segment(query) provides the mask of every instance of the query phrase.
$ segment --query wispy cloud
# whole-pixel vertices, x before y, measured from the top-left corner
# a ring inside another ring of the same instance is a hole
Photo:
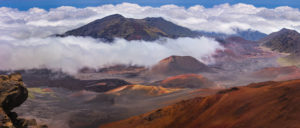
[[[107,65],[118,64],[128,64],[150,66],[156,63],[160,60],[171,55],[186,55],[193,56],[200,60],[204,58],[209,57],[214,53],[216,49],[223,49],[217,42],[212,39],[206,38],[192,38],[164,39],[156,42],[134,41],[127,41],[123,39],[118,39],[112,44],[104,43],[96,39],[79,37],[70,37],[62,38],[50,37],[48,38],[33,38],[22,40],[5,41],[1,40],[0,47],[0,70],[8,70],[40,68],[60,69],[69,73],[76,73],[81,68],[86,67],[99,68]]]

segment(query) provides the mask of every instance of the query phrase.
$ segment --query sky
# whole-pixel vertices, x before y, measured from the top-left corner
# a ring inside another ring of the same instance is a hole
[[[47,10],[51,8],[56,8],[62,6],[71,6],[81,8],[93,6],[98,6],[106,4],[119,4],[125,2],[138,4],[142,6],[148,6],[157,7],[168,4],[173,4],[179,6],[183,6],[187,8],[191,6],[197,5],[201,5],[208,8],[212,7],[216,5],[227,3],[232,4],[243,3],[247,4],[251,4],[257,7],[275,8],[276,7],[283,6],[287,6],[295,8],[300,8],[300,0],[0,0],[0,7],[4,7],[17,8],[20,10],[27,10],[34,7],[42,8]]]

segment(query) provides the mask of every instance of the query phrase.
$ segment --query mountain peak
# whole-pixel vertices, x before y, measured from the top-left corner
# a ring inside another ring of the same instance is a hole
[[[113,14],[105,17],[103,17],[108,19],[121,18],[125,18],[125,17],[119,14]]]
[[[278,34],[283,34],[283,33],[296,35],[300,35],[296,30],[289,29],[285,28],[282,28],[279,32],[278,30]]]
[[[290,31],[292,29],[283,28],[279,31]]]
[[[180,63],[186,61],[186,62],[190,62],[191,60],[191,62],[200,63],[198,62],[202,63],[201,62],[194,58],[190,56],[179,56],[173,55],[171,56],[170,56],[160,61],[159,63]]]
[[[212,70],[208,67],[208,66],[194,58],[190,56],[170,56],[160,61],[159,63],[152,67],[152,72],[160,74],[173,75],[183,74],[188,73],[209,72]]]
[[[299,54],[300,52],[300,35],[297,31],[288,29],[286,28],[284,28],[280,30],[280,31],[272,33],[266,37],[259,41],[263,44],[263,45],[270,48],[275,51],[283,52],[293,54]]]

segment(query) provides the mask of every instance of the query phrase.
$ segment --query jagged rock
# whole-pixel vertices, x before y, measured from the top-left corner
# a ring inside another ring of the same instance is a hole
[[[17,113],[13,112],[10,111],[13,109],[19,106],[27,99],[28,95],[28,91],[24,85],[20,74],[15,74],[11,75],[0,75],[0,128],[41,128],[41,126],[37,125],[37,121],[33,119],[29,120],[23,119],[18,118],[18,117]],[[48,126],[44,126],[43,128],[47,127]]]
[[[4,111],[9,111],[16,107],[20,106],[23,102],[27,99],[28,93],[27,89],[25,88],[21,78],[20,75],[16,74],[14,75],[8,75],[10,76],[2,75],[0,77],[0,93],[1,91],[0,98],[0,107],[2,107]]]
[[[12,122],[6,113],[1,109],[0,110],[0,127],[4,127],[5,128],[5,127],[9,128],[13,128],[14,127]]]

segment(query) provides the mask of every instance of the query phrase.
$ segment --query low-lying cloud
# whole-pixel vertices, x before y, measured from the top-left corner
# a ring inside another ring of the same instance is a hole
[[[72,73],[76,73],[79,69],[84,67],[99,68],[109,65],[116,64],[122,64],[135,65],[150,66],[156,63],[160,60],[171,55],[187,55],[192,56],[200,60],[209,57],[214,53],[216,49],[222,49],[219,43],[209,38],[190,38],[168,39],[162,39],[155,42],[137,41],[127,41],[123,39],[116,39],[114,43],[110,44],[101,42],[100,40],[84,37],[74,37],[73,36],[62,38],[58,37],[38,38],[32,38],[24,40],[10,40],[6,41],[2,40],[0,44],[0,57],[1,61],[0,66],[0,70],[11,70],[24,69],[41,68],[60,69],[65,72]]]

